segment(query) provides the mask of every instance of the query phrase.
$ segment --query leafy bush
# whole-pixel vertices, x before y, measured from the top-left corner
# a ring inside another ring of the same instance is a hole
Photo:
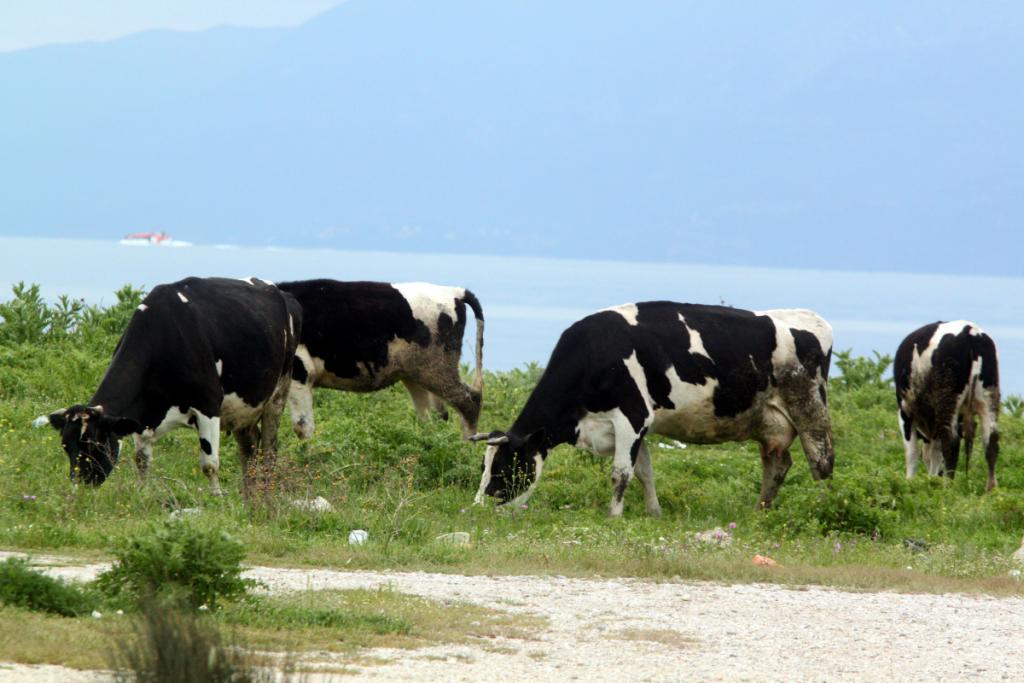
[[[891,495],[869,491],[864,481],[835,480],[818,486],[788,491],[784,504],[780,504],[764,516],[764,524],[767,529],[791,537],[802,534],[825,535],[837,533],[846,533],[877,537],[885,536],[890,524],[891,509],[898,503]]]
[[[115,676],[118,681],[138,683],[229,683],[270,682],[280,680],[276,669],[257,659],[244,647],[226,640],[212,622],[185,610],[166,609],[164,605],[151,601],[143,603],[142,616],[136,627],[136,637],[127,643],[118,645],[112,656],[112,663],[117,672]]]
[[[1024,414],[1024,397],[1014,394],[1008,396],[1003,402],[1003,408],[1008,414],[1016,418],[1021,418]]]
[[[841,389],[856,389],[864,387],[887,388],[892,388],[892,378],[882,378],[894,358],[889,355],[873,351],[874,359],[863,356],[853,356],[851,349],[840,351],[835,351],[834,356],[835,367],[839,370],[839,375],[830,379],[830,384],[834,387]]]
[[[145,294],[145,290],[126,285],[116,292],[117,303],[110,307],[88,306],[81,300],[62,295],[55,304],[49,306],[41,296],[40,285],[20,282],[12,286],[13,298],[9,301],[0,303],[0,344],[11,345],[59,341],[71,338],[81,338],[91,341],[120,334],[125,328]]]
[[[187,521],[168,521],[146,533],[121,541],[115,551],[116,559],[112,568],[97,578],[97,587],[110,598],[140,601],[156,596],[163,596],[196,607],[205,605],[214,610],[219,600],[229,600],[242,596],[252,582],[241,578],[241,564],[246,552],[241,543],[219,529],[208,529]]]
[[[91,596],[76,586],[48,576],[30,568],[26,559],[11,557],[0,564],[0,604],[72,617],[87,614],[94,608],[95,602]]]

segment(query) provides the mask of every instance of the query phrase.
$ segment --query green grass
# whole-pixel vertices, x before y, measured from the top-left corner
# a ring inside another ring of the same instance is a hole
[[[287,652],[297,660],[292,664],[302,668],[301,656],[325,652],[341,653],[347,661],[356,661],[363,649],[375,647],[413,648],[439,644],[471,642],[498,637],[525,638],[545,626],[542,619],[510,615],[503,611],[459,603],[442,603],[381,588],[373,591],[361,590],[298,592],[279,597],[254,597],[231,604],[216,613],[206,613],[200,618],[233,642],[240,642],[259,652]],[[92,669],[110,668],[112,651],[135,635],[138,616],[104,612],[102,618],[84,617],[68,618],[26,609],[0,606],[0,661],[28,664],[59,664],[73,668]]]
[[[757,447],[752,443],[669,449],[656,438],[649,439],[664,518],[646,518],[639,484],[629,487],[624,519],[607,519],[610,462],[562,445],[551,453],[540,485],[527,510],[472,506],[483,448],[461,441],[457,422],[417,420],[407,394],[399,387],[363,396],[323,390],[316,394],[317,433],[309,442],[298,442],[284,424],[276,493],[256,507],[242,503],[236,445],[228,435],[221,442],[222,483],[230,494],[213,498],[199,469],[196,434],[182,429],[158,441],[148,482],[137,481],[129,440],[110,480],[99,489],[71,488],[67,460],[52,429],[29,428],[36,415],[88,399],[106,368],[116,336],[95,333],[24,343],[0,340],[0,548],[97,556],[110,552],[114,540],[143,531],[178,507],[202,507],[198,523],[225,530],[245,543],[248,562],[340,568],[387,568],[484,573],[555,573],[578,576],[609,575],[820,583],[847,587],[1023,593],[1022,583],[1007,576],[1024,524],[1024,471],[1021,467],[1024,420],[1004,413],[998,490],[985,495],[984,459],[977,447],[969,477],[960,472],[953,482],[921,475],[906,481],[893,392],[857,358],[846,362],[860,374],[834,383],[830,396],[837,454],[833,481],[826,485],[813,483],[798,444],[793,449],[794,465],[772,511],[753,512],[761,481]],[[537,367],[487,375],[481,430],[508,428],[538,377]],[[690,540],[693,531],[736,523],[730,548],[706,548]],[[319,495],[331,501],[335,511],[317,514],[296,510],[290,501]],[[435,542],[437,534],[467,530],[473,542],[465,548]],[[750,565],[753,554],[774,557],[784,567],[770,571]],[[347,543],[349,530],[368,529],[369,542],[355,548]]]

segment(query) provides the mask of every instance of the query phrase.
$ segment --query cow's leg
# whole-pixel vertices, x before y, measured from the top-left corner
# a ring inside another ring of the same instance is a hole
[[[284,407],[290,388],[290,382],[287,376],[283,376],[279,381],[274,393],[264,406],[259,421],[259,455],[260,473],[264,483],[269,489],[273,483],[273,475],[276,469],[279,424],[284,411]]]
[[[240,462],[243,478],[242,492],[244,497],[248,498],[256,487],[255,471],[256,465],[255,455],[256,445],[259,440],[259,430],[256,424],[234,430],[233,434],[238,445]]]
[[[980,425],[982,442],[985,449],[985,455],[988,467],[988,476],[986,486],[986,491],[990,491],[997,486],[995,468],[999,450],[999,435],[997,423],[1000,402],[997,388],[996,390],[988,390],[984,392],[985,400],[980,412]]]
[[[912,479],[916,473],[919,457],[917,434],[913,426],[911,417],[900,410],[898,414],[905,452],[906,476],[907,479]]]
[[[938,476],[942,474],[944,465],[944,453],[947,446],[948,437],[941,435],[931,439],[924,448],[926,465],[930,476]]]
[[[614,409],[611,417],[614,431],[615,449],[613,460],[611,479],[612,487],[612,497],[609,513],[610,517],[621,517],[623,512],[624,498],[625,492],[634,473],[634,465],[637,461],[647,428],[643,427],[638,434],[628,418],[618,409]]]
[[[134,434],[133,438],[135,446],[135,462],[140,480],[144,480],[147,475],[152,456],[153,444],[153,438],[138,434]]]
[[[212,495],[223,495],[219,482],[219,455],[220,433],[220,416],[208,417],[198,412],[194,413],[200,445],[200,468],[209,480]]]
[[[421,418],[426,419],[432,411],[436,412],[441,418],[447,420],[448,416],[447,411],[442,400],[425,388],[408,379],[403,379],[402,382],[409,393],[417,413]]]
[[[656,494],[653,469],[650,455],[645,443],[641,439],[634,467],[635,474],[643,486],[646,512],[650,515],[656,517],[661,517],[661,508]]]
[[[482,400],[481,394],[464,384],[458,374],[457,363],[445,365],[445,370],[437,375],[416,378],[416,383],[427,390],[446,403],[455,408],[462,418],[462,425],[463,437],[467,439],[476,433]]]
[[[762,485],[758,504],[755,510],[764,510],[770,507],[784,481],[787,474],[792,464],[792,460],[788,447],[781,447],[777,444],[760,444],[760,452],[762,463]]]
[[[943,449],[944,467],[945,475],[950,479],[954,479],[958,463],[961,440],[959,420],[954,423],[950,434],[943,441]]]
[[[972,451],[976,428],[976,422],[973,413],[969,412],[962,417],[960,425],[960,429],[963,440],[964,446],[965,474],[969,472],[969,462]]]

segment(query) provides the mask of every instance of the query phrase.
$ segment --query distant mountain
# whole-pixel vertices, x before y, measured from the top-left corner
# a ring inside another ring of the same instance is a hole
[[[218,29],[197,33],[147,32],[108,43],[45,47],[0,55],[0,233],[114,239],[135,230],[161,230],[193,242],[638,259],[706,263],[1020,275],[1024,203],[1024,3],[927,0],[887,3],[534,0],[496,3],[473,0],[351,0],[301,26],[287,29]]]

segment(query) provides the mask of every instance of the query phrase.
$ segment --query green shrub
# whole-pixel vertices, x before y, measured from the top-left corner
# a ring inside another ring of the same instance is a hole
[[[1010,394],[1003,402],[1003,408],[1008,414],[1016,418],[1021,418],[1024,414],[1024,397],[1014,394]]]
[[[11,557],[0,564],[0,605],[13,606],[35,611],[41,611],[71,617],[87,614],[95,607],[95,601],[91,595],[76,586],[43,574],[30,568],[26,559]]]
[[[877,537],[885,536],[889,526],[890,509],[894,504],[890,495],[876,495],[870,492],[864,482],[835,479],[828,483],[810,487],[791,487],[783,503],[764,515],[763,524],[768,530],[791,537],[804,534],[824,535],[846,533]]]
[[[246,554],[242,544],[221,530],[204,528],[197,523],[182,521],[167,521],[144,534],[121,541],[115,549],[116,559],[112,567],[97,579],[97,587],[112,599],[144,600],[154,596],[163,596],[196,607],[205,605],[214,610],[219,600],[229,600],[242,596],[252,582],[241,578],[241,562]]]
[[[830,385],[841,390],[867,387],[892,388],[892,378],[882,378],[892,361],[892,356],[873,351],[874,359],[863,356],[853,356],[851,349],[834,352],[834,363],[840,374],[830,379]]]

